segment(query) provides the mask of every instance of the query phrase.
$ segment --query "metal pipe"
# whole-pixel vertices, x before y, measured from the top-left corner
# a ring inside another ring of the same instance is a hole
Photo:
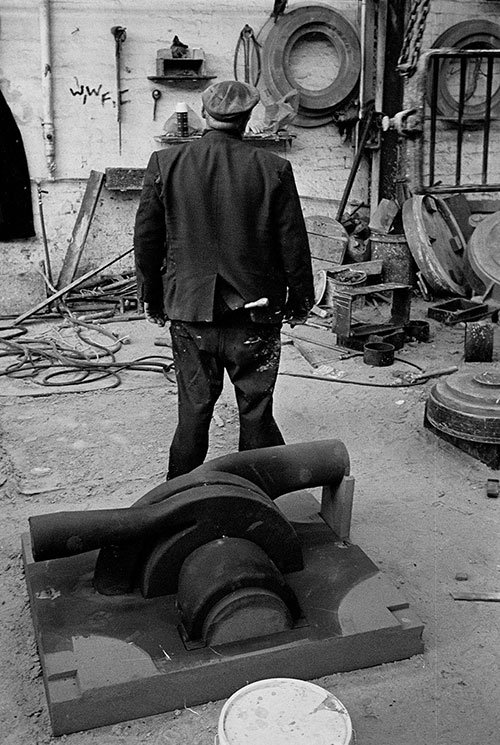
[[[322,441],[270,447],[234,453],[211,460],[187,474],[162,483],[148,492],[135,503],[134,507],[159,502],[192,485],[201,483],[212,474],[229,474],[243,478],[261,488],[272,500],[284,494],[306,488],[312,488],[329,484],[339,484],[345,476],[349,474],[350,464],[349,455],[345,445],[339,440],[333,439]]]
[[[112,545],[118,557],[117,548],[148,537],[170,536],[194,524],[212,509],[210,502],[215,497],[227,497],[229,502],[234,502],[234,520],[245,519],[245,515],[255,511],[255,521],[267,521],[269,531],[288,525],[272,502],[249,489],[253,483],[273,499],[290,492],[323,485],[338,486],[349,470],[349,457],[344,444],[338,440],[323,441],[264,448],[236,453],[215,459],[185,475],[161,485],[147,494],[130,508],[50,513],[29,517],[33,555],[36,561],[73,555]],[[221,484],[210,485],[203,482],[203,475],[218,474],[233,474],[244,479],[244,492],[235,500],[234,486]],[[295,535],[292,528],[280,537]],[[163,499],[158,495],[161,487],[166,495]],[[147,498],[154,494],[154,501]]]
[[[38,201],[40,222],[42,235],[45,259],[45,271],[47,280],[52,292],[54,292],[53,285],[53,280],[50,255],[46,231],[43,207],[43,199],[42,194],[47,193],[46,191],[42,190],[40,182],[37,182]]]
[[[430,57],[431,89],[431,101],[430,110],[431,108],[429,155],[429,183],[434,185],[435,177],[435,162],[436,148],[437,126],[437,109],[438,91],[440,71],[440,61],[438,57]]]
[[[486,97],[486,105],[484,131],[483,144],[482,167],[482,183],[483,185],[487,184],[488,172],[489,148],[489,144],[491,121],[491,100],[492,92],[493,70],[493,58],[491,56],[487,60],[487,74]]]
[[[366,27],[367,21],[366,4],[367,0],[360,0],[359,8],[360,16],[360,36],[361,58],[361,66],[359,84],[359,119],[362,119],[364,114],[365,100],[365,92],[366,70],[365,70],[367,54],[366,53]]]
[[[45,153],[50,179],[54,178],[56,166],[55,159],[55,132],[53,116],[52,68],[51,57],[50,22],[50,0],[40,0],[39,5],[40,38],[41,58],[41,82],[43,109],[42,126],[42,131],[45,149]]]
[[[377,40],[376,63],[375,104],[375,111],[382,111],[383,104],[384,84],[385,62],[387,27],[387,13],[388,11],[387,0],[379,0],[377,19]],[[381,157],[381,148],[373,151],[371,167],[370,188],[370,215],[373,215],[379,204]]]
[[[459,186],[461,181],[462,159],[463,144],[464,124],[465,96],[465,89],[468,61],[464,56],[460,60],[460,73],[459,96],[458,118],[457,125],[457,151],[455,175],[455,185]]]

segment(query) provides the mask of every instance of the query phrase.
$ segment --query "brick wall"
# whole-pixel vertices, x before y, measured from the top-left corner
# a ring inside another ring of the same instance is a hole
[[[90,171],[113,167],[144,168],[151,151],[160,147],[156,139],[180,99],[199,112],[201,87],[179,87],[160,85],[147,79],[155,73],[156,49],[169,46],[175,33],[191,47],[204,48],[207,70],[219,80],[233,77],[233,54],[240,31],[247,22],[257,33],[268,20],[273,0],[122,0],[50,0],[53,95],[56,151],[55,179],[49,179],[41,128],[43,112],[40,60],[39,4],[33,0],[5,0],[0,9],[0,87],[16,119],[24,141],[31,178],[42,183],[47,234],[55,276],[61,266]],[[297,136],[286,156],[292,162],[306,212],[332,212],[332,204],[315,200],[338,200],[342,194],[354,156],[353,145],[346,143],[333,123],[317,128],[290,128]],[[0,244],[4,259],[0,273],[0,313],[16,312],[32,305],[33,292],[44,293],[36,268],[43,255],[37,211],[36,190],[33,186],[37,239]],[[82,262],[83,270],[130,247],[137,194],[103,190]],[[455,21],[481,16],[495,20],[499,14],[500,1],[466,2],[462,0],[433,0],[424,46]],[[122,150],[119,154],[116,114],[115,44],[110,28],[115,25],[126,27],[127,37],[122,47],[121,73],[124,104],[122,108]],[[359,29],[360,5],[356,0],[338,0],[330,4]],[[358,201],[368,199],[368,172],[364,163],[355,182],[351,197]],[[162,93],[154,122],[151,89],[160,88]],[[329,64],[329,58],[311,60],[311,72]],[[26,284],[31,276],[34,289],[27,299]],[[300,61],[307,74],[307,58]],[[126,261],[121,268],[132,265]]]

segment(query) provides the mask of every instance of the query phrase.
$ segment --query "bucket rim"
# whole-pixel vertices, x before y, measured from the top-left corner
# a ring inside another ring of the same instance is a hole
[[[346,737],[345,742],[341,745],[352,745],[354,733],[350,716],[348,711],[344,704],[332,693],[323,687],[311,682],[296,678],[284,677],[276,677],[274,678],[267,678],[250,683],[235,691],[225,702],[220,712],[218,724],[218,737],[219,745],[232,745],[226,736],[225,725],[229,711],[235,704],[247,694],[260,689],[270,689],[280,684],[294,684],[298,687],[309,690],[315,693],[321,693],[326,698],[335,700],[335,709],[342,716],[345,727],[345,733]]]

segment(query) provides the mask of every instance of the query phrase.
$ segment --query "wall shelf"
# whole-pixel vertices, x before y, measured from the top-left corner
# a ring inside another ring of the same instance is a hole
[[[218,76],[202,75],[195,75],[188,73],[176,75],[156,76],[148,76],[149,80],[160,83],[164,82],[179,81],[184,81],[188,82],[192,81],[209,80],[214,79]]]
[[[211,80],[217,77],[214,75],[209,75],[205,68],[205,56],[202,48],[187,49],[182,57],[173,56],[171,49],[163,49],[157,50],[156,63],[156,74],[152,76],[148,76],[148,79],[158,83],[164,83],[195,82]]]
[[[286,150],[287,144],[290,148],[296,135],[286,131],[281,131],[277,133],[247,134],[243,135],[243,140],[258,146],[273,146],[277,144],[282,144]],[[168,134],[156,136],[153,138],[162,145],[173,145],[196,140],[202,138],[202,133],[198,132],[186,137],[179,136],[174,134]]]

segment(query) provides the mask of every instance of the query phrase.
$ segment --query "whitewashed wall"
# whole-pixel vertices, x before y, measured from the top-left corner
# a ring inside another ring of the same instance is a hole
[[[248,23],[257,33],[270,16],[273,0],[87,0],[50,0],[56,163],[55,180],[49,180],[41,127],[43,110],[40,57],[39,4],[36,0],[0,0],[0,87],[17,121],[24,141],[32,181],[42,182],[47,233],[55,277],[62,263],[90,170],[104,171],[108,167],[144,168],[151,151],[160,147],[153,137],[160,134],[165,120],[173,113],[176,101],[183,100],[199,112],[201,88],[177,88],[150,82],[147,75],[154,75],[157,49],[169,46],[175,33],[191,47],[201,47],[205,50],[207,70],[221,80],[233,77],[233,54],[241,28]],[[336,127],[331,124],[316,128],[290,128],[298,136],[286,156],[292,161],[305,212],[332,212],[332,206],[315,199],[337,200],[341,197],[354,155],[352,146],[344,142]],[[42,256],[35,184],[33,196],[37,239],[0,244],[4,259],[0,269],[0,313],[16,312],[32,305],[34,293],[43,296],[43,288],[36,268]],[[129,248],[138,195],[103,190],[82,261],[84,270]],[[425,41],[429,43],[447,27],[464,18],[497,17],[500,3],[485,0],[476,3],[463,0],[433,0]],[[116,25],[126,27],[127,37],[122,48],[122,89],[126,89],[122,111],[122,151],[119,155],[116,115],[115,42],[110,29]],[[360,0],[336,0],[328,4],[347,17],[359,30]],[[368,199],[367,172],[362,169],[352,189],[352,200]],[[152,91],[156,86],[163,90],[154,123]],[[115,269],[131,267],[130,260]]]

